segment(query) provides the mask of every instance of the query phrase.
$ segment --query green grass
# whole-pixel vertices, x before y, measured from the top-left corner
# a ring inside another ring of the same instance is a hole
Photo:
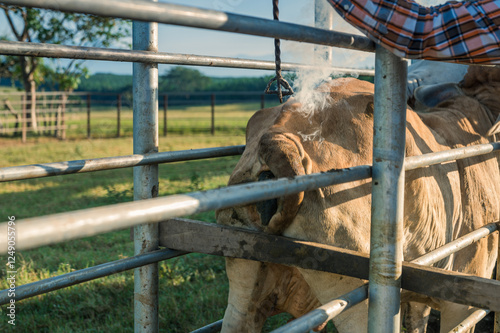
[[[6,306],[0,307],[0,332],[133,332],[133,271],[128,271],[17,302],[16,303],[16,328],[7,324]],[[14,215],[19,219],[105,205],[132,200],[132,169],[131,168],[11,182],[0,184],[0,221],[6,221],[8,216]],[[223,258],[198,254],[192,254],[159,263],[160,287],[160,331],[165,332],[188,332],[222,318],[227,302],[228,287]],[[16,253],[17,261],[17,286],[107,262],[133,256],[133,243],[130,239],[129,230],[114,232]],[[61,141],[50,137],[29,136],[27,144],[21,144],[18,138],[0,138],[1,167],[69,160],[132,154],[132,138]],[[160,196],[224,186],[239,157],[221,158],[160,165],[159,170]],[[160,139],[159,151],[164,151],[244,144],[244,135],[218,135],[177,136],[173,135]],[[285,323],[290,317],[286,314],[269,319],[264,331],[269,331]],[[215,221],[214,211],[188,217],[212,222]],[[2,265],[0,271],[0,289],[7,289],[6,266]],[[0,257],[0,262],[7,263],[6,257]]]

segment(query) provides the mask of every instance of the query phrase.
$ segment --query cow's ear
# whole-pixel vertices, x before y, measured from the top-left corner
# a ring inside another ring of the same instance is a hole
[[[492,135],[500,133],[500,115],[499,115],[492,127],[488,130],[487,135],[488,136],[492,136]]]
[[[298,138],[289,133],[274,132],[270,131],[262,136],[259,143],[259,152],[260,158],[276,178],[293,177],[306,174],[306,168],[313,168],[309,163],[304,161],[305,152]],[[267,215],[265,221],[269,224],[265,229],[266,232],[274,234],[281,234],[290,224],[295,217],[302,202],[304,197],[304,191],[296,194],[292,194],[279,199],[277,209],[273,209],[274,213],[270,219]]]
[[[373,102],[369,102],[366,106],[365,110],[365,114],[369,117],[373,117],[374,111],[374,104]]]

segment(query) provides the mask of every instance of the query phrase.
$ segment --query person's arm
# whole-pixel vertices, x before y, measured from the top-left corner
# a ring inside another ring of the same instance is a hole
[[[452,61],[470,63],[493,63],[500,64],[500,0],[483,0],[467,2],[451,2],[438,6],[428,8],[417,4],[411,0],[328,0],[335,9],[343,18],[375,41],[399,56],[406,58]]]

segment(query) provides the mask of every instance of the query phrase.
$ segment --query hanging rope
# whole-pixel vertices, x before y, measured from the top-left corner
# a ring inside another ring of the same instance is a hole
[[[286,80],[282,77],[281,70],[281,60],[280,39],[274,39],[275,49],[275,73],[276,73],[275,77],[270,80],[266,87],[265,94],[277,94],[279,98],[280,103],[284,102],[283,101],[283,95],[292,95],[294,92],[292,88]],[[279,21],[279,0],[273,0],[273,16],[274,20]],[[271,84],[276,81],[277,85],[277,90],[270,90]],[[282,87],[286,89],[282,91]]]

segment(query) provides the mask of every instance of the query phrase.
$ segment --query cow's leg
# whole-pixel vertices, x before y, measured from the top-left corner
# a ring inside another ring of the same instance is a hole
[[[444,302],[444,300],[441,304],[440,332],[441,333],[447,333],[459,324],[472,313],[476,310],[475,308],[450,302]],[[474,328],[469,331],[470,333],[474,332]]]
[[[314,295],[302,276],[297,269],[277,264],[265,263],[240,259],[234,259],[226,258],[226,269],[230,287],[228,305],[223,322],[223,332],[260,332],[265,321],[270,316],[284,312],[290,313],[295,317],[300,317],[321,305]]]
[[[426,333],[431,308],[425,304],[416,302],[409,302],[402,304],[403,323],[406,330],[405,332],[412,333]]]
[[[260,287],[264,281],[261,281],[266,274],[266,269],[265,265],[259,262],[239,259],[232,259],[226,258],[226,269],[230,287],[228,302],[228,306],[224,315],[222,332],[260,332],[266,319],[269,314],[262,308],[259,301]]]

